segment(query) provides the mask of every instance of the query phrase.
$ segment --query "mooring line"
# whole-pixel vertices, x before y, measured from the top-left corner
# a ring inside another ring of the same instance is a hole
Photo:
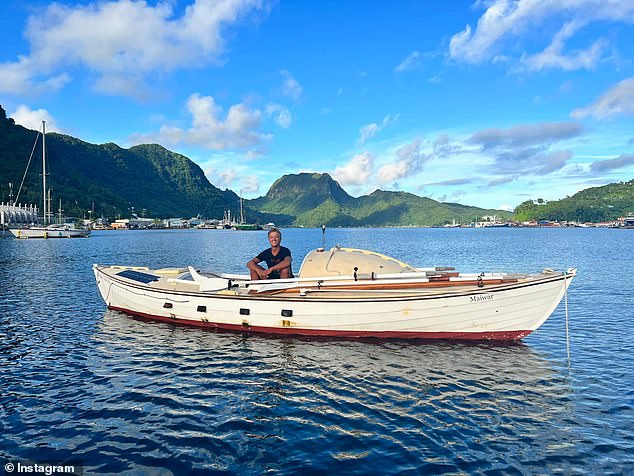
[[[568,308],[567,277],[567,273],[568,272],[564,271],[564,291],[565,313],[565,317],[566,339],[566,344],[568,364],[568,368],[571,369],[570,347],[569,332],[569,317]]]

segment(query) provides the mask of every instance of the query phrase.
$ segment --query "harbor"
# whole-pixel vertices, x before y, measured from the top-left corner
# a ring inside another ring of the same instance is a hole
[[[0,51],[0,455],[5,474],[165,476],[430,475],[457,476],[634,475],[634,312],[632,251],[634,247],[634,2],[496,0],[460,2],[307,2],[283,0],[0,0],[3,35]]]
[[[479,272],[487,268],[520,270],[533,269],[536,263],[555,269],[578,266],[579,272],[569,290],[570,366],[567,358],[565,309],[562,303],[544,325],[517,344],[438,342],[251,335],[237,331],[219,332],[145,321],[106,308],[92,277],[92,263],[141,263],[156,269],[188,263],[199,269],[223,269],[233,273],[245,273],[244,263],[262,248],[267,238],[261,233],[201,230],[141,230],[127,233],[95,230],[89,240],[0,240],[0,271],[0,332],[7,337],[0,353],[5,364],[0,370],[5,396],[0,411],[0,447],[19,460],[81,461],[85,474],[166,472],[182,474],[207,469],[230,474],[294,473],[294,469],[367,474],[382,466],[393,472],[460,473],[514,472],[576,474],[582,470],[597,474],[627,474],[633,470],[633,406],[629,397],[634,350],[627,336],[633,325],[627,310],[632,308],[628,262],[634,235],[606,229],[564,228],[519,229],[339,229],[328,230],[326,247],[339,243],[384,251],[420,265],[458,263],[464,271]],[[321,242],[321,229],[284,229],[284,244],[292,250],[295,273],[303,257]]]

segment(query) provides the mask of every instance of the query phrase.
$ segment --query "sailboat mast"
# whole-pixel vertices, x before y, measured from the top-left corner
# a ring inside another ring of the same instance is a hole
[[[47,205],[48,199],[47,195],[46,176],[46,156],[45,135],[46,137],[45,122],[43,119],[42,124],[43,143],[42,150],[42,164],[43,186],[43,215],[44,225],[48,224],[47,223],[48,212]]]
[[[243,224],[244,224],[243,204],[242,191],[242,190],[240,190],[240,223]]]
[[[47,203],[48,209],[47,208],[48,213],[47,220],[49,224],[54,222],[53,221],[52,216],[53,218],[52,206],[51,189],[49,188],[47,196],[48,196],[48,205]]]

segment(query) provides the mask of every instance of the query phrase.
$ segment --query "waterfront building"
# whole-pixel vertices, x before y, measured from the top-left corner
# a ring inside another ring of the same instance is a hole
[[[36,205],[26,204],[18,204],[18,205],[6,203],[0,203],[0,225],[13,226],[35,224],[38,222],[38,214],[39,210]]]

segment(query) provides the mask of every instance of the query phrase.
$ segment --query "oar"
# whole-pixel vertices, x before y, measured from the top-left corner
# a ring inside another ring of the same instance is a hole
[[[199,284],[199,288],[201,292],[208,291],[218,291],[227,288],[229,281],[225,279],[221,278],[211,278],[200,275],[193,267],[189,266],[188,269],[191,276],[194,281]]]

